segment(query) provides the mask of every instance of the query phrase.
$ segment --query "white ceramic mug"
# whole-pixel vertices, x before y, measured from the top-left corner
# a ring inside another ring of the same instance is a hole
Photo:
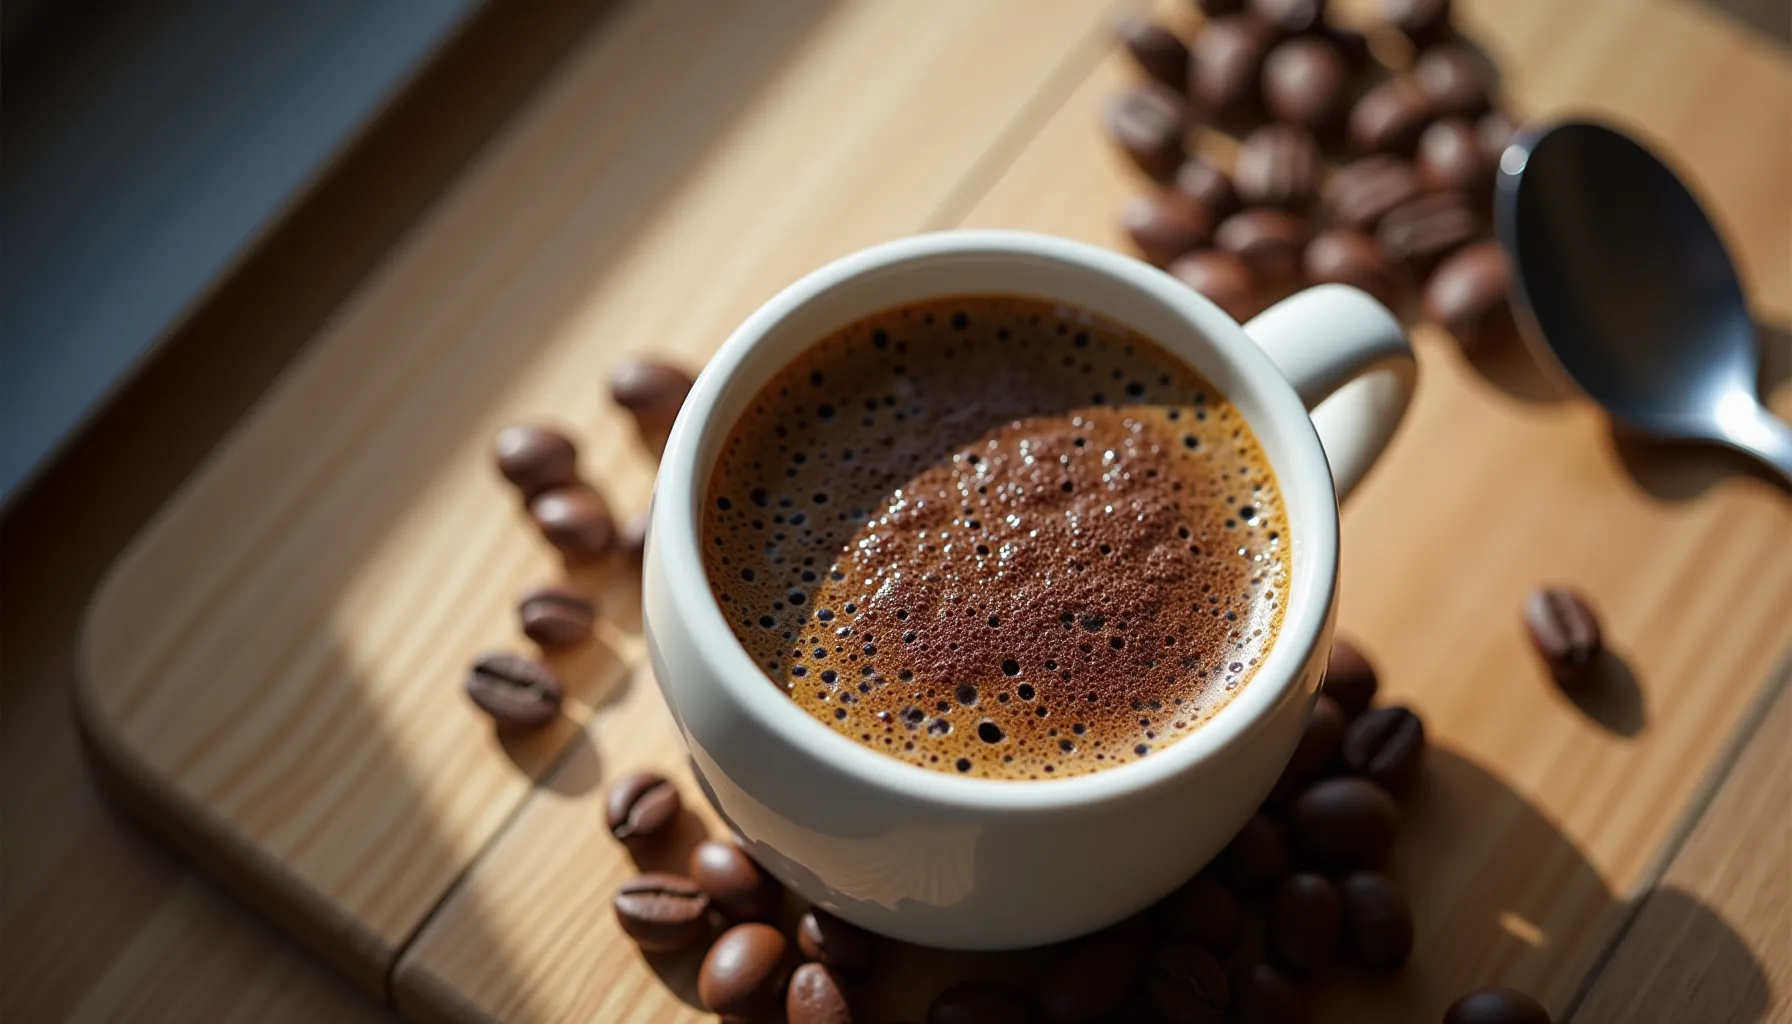
[[[1358,482],[1393,434],[1411,396],[1416,364],[1401,327],[1385,309],[1360,291],[1337,285],[1310,288],[1241,326],[1196,292],[1143,262],[1086,244],[1017,231],[960,231],[918,236],[876,246],[830,263],[790,286],[747,318],[704,370],[682,408],[661,462],[645,561],[644,614],[652,664],[707,796],[756,860],[814,904],[878,933],[935,947],[986,949],[1038,945],[1099,929],[1147,906],[1193,875],[1222,848],[1260,804],[1290,756],[1323,675],[1335,614],[1339,545],[1338,500]],[[1062,302],[1132,327],[1185,360],[1235,402],[1262,444],[1284,497],[1292,541],[1291,585],[1280,632],[1256,674],[1209,722],[1148,758],[1061,781],[1011,781],[963,778],[919,768],[863,746],[807,715],[764,674],[737,640],[708,584],[700,548],[702,506],[715,460],[735,422],[762,387],[801,352],[850,322],[906,303],[958,294],[1022,294]]]

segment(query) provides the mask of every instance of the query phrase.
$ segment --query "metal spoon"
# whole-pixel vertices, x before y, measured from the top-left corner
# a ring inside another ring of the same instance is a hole
[[[1597,123],[1567,122],[1524,131],[1501,155],[1495,210],[1496,230],[1514,270],[1513,302],[1531,349],[1544,364],[1553,363],[1620,423],[1650,436],[1715,442],[1749,453],[1777,470],[1792,486],[1792,428],[1765,408],[1756,395],[1758,345],[1737,274],[1712,224],[1690,192],[1656,156],[1620,132]]]

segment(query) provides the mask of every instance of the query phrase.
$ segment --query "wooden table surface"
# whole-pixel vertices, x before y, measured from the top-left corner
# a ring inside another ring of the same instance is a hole
[[[830,253],[905,230],[962,223],[1026,224],[1112,242],[1111,213],[1127,185],[1088,124],[1094,105],[1125,77],[1105,52],[1105,21],[1128,3],[1034,5],[1021,33],[1009,7],[960,7],[921,29],[868,4],[846,12],[779,4],[780,19],[751,19],[757,45],[779,45],[777,83],[735,120],[697,121],[732,157],[727,178],[694,177],[672,219],[631,252],[630,268],[726,257],[719,299],[677,315],[724,324],[765,291]],[[242,406],[168,413],[191,380],[171,371],[143,382],[6,522],[5,618],[7,823],[33,822],[28,843],[7,829],[4,1005],[10,1019],[357,1016],[370,1008],[212,890],[140,843],[93,804],[77,765],[65,715],[75,619],[102,568]],[[606,887],[591,858],[614,854],[589,836],[591,797],[602,775],[671,748],[616,724],[657,699],[643,679],[618,687],[623,670],[592,677],[622,695],[583,738],[573,729],[550,752],[515,751],[522,778],[546,777],[513,817],[473,801],[479,868],[440,908],[428,884],[361,903],[386,956],[404,949],[393,994],[411,1014],[561,1017],[581,1006],[595,1020],[628,1003],[587,1002],[611,976],[656,980],[636,965],[577,959],[578,944],[530,953],[568,928],[575,940]],[[1538,14],[1543,4],[1470,5],[1469,24],[1495,47],[1535,49],[1593,23],[1647,43],[1676,37],[1683,48],[1653,51],[1655,76],[1628,80],[1591,60],[1540,60],[1509,86],[1522,97],[1568,95],[1666,132],[1723,219],[1768,318],[1783,321],[1792,305],[1781,172],[1787,168],[1787,55],[1704,7],[1613,0],[1559,24]],[[1788,957],[1784,927],[1785,829],[1746,830],[1750,806],[1770,807],[1785,776],[1785,712],[1760,726],[1725,795],[1699,822],[1669,872],[1586,992],[1585,1019],[1608,1019],[1637,986],[1600,987],[1617,969],[1641,970],[1673,992],[1713,988],[1737,995],[1732,1020],[1783,1014]],[[1717,680],[1711,711],[1662,756],[1632,758],[1626,741],[1557,714],[1565,751],[1493,787],[1538,798],[1525,820],[1556,819],[1593,846],[1541,871],[1592,871],[1594,891],[1615,904],[1648,886],[1705,800],[1705,766],[1725,767],[1733,723],[1748,723],[1786,636],[1765,626],[1748,631],[1753,646],[1726,654],[1740,677]],[[650,76],[694,59],[723,88],[767,67],[727,63],[735,37],[670,40],[651,13],[632,5],[603,20],[521,126],[511,128],[453,200],[426,240],[448,248],[479,243],[480,202],[520,201],[511,189],[490,184],[493,161],[523,161],[586,111],[577,105],[615,62],[632,55]],[[1766,532],[1747,551],[1770,571],[1783,566],[1784,497],[1730,466],[1714,479],[1708,459],[1607,445],[1586,456],[1578,470],[1649,494],[1632,532],[1721,511]],[[1349,552],[1384,549],[1399,517],[1353,513],[1347,534],[1346,623],[1397,654],[1389,676],[1451,724],[1471,716],[1411,680],[1450,670],[1451,660],[1392,640],[1435,596],[1379,594]],[[1485,399],[1488,438],[1523,418],[1592,439],[1603,429],[1587,409],[1517,407],[1431,341],[1429,368]],[[889,70],[891,90],[939,89],[924,118],[880,106],[879,81],[857,82],[805,111],[820,83],[841,82],[886,51],[920,55],[906,72]],[[1531,771],[1642,780],[1613,828],[1570,791],[1539,785]],[[666,327],[627,305],[640,280],[623,273],[571,334],[579,338]],[[800,205],[738,213],[744,195],[779,196],[789,161],[752,162],[755,151],[784,156],[794,147],[814,164]],[[1654,635],[1641,597],[1627,620],[1639,659],[1671,671],[1697,652]],[[1719,116],[1680,99],[1689,78],[1717,97],[1738,81],[1765,90],[1767,108]],[[1622,913],[1550,919],[1542,908],[1506,929],[1577,949],[1600,947],[1600,935],[1555,935],[1558,922],[1623,920]],[[241,279],[218,300],[244,306],[211,330],[264,323],[253,300],[291,293],[289,272],[248,291]],[[517,51],[540,55],[580,20],[556,8],[515,32]],[[135,461],[119,448],[171,419],[186,448]],[[867,193],[856,181],[893,160],[912,170],[902,194]],[[380,271],[394,307],[428,297],[425,283],[406,293],[402,254]],[[1751,609],[1768,625],[1789,606],[1770,572]],[[595,148],[590,167],[620,189],[649,187]],[[321,221],[317,238],[336,243],[357,210],[350,197]],[[329,331],[379,328],[365,292]],[[1539,976],[1559,1002],[1573,1002],[1575,962]],[[168,355],[220,376],[202,338]],[[978,62],[979,48],[999,37],[1020,55],[996,68]],[[935,111],[960,90],[1000,106],[993,115],[973,103],[943,119]],[[279,354],[239,371],[238,396],[253,393]],[[1650,688],[1651,713],[1708,713]],[[788,241],[816,217],[829,224],[811,252]],[[309,311],[321,317],[343,293],[324,284],[311,289]],[[1482,449],[1483,465],[1517,457],[1510,434]],[[358,224],[370,260],[396,231]],[[1446,723],[1452,747],[1474,754],[1475,730]],[[243,805],[239,812],[280,831],[279,809]],[[619,666],[639,655],[622,631],[607,646]],[[862,132],[873,130],[913,152],[880,152]],[[791,104],[813,116],[786,130],[766,109],[788,116]],[[1638,562],[1643,585],[1680,584]],[[303,331],[263,341],[263,351],[289,349]],[[1508,637],[1473,658],[1509,659]],[[299,251],[282,270],[328,263]],[[779,247],[772,266],[738,257]],[[964,162],[941,161],[928,147],[971,154]],[[698,358],[715,339],[698,336],[684,350]],[[1671,950],[1704,950],[1691,969]],[[552,389],[527,396],[556,409]],[[965,68],[983,78],[940,81]],[[413,236],[400,253],[429,250]],[[528,65],[505,50],[498,64]]]

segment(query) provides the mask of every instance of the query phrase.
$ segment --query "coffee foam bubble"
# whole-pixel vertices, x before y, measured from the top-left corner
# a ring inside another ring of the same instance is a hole
[[[1273,642],[1289,577],[1287,527],[1275,478],[1242,417],[1211,385],[1152,343],[1079,311],[1024,298],[975,296],[897,308],[853,325],[815,346],[767,385],[730,435],[710,482],[703,537],[709,581],[737,637],[771,678],[815,718],[871,748],[935,770],[1004,779],[1059,779],[1138,759],[1195,729],[1244,685]]]

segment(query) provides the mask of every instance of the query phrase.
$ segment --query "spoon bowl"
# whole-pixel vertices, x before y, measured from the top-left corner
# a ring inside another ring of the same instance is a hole
[[[1524,131],[1501,156],[1495,207],[1496,231],[1513,267],[1513,302],[1529,346],[1542,363],[1554,366],[1624,426],[1656,437],[1705,440],[1738,448],[1771,465],[1792,485],[1792,429],[1763,408],[1756,394],[1757,340],[1737,272],[1709,217],[1680,179],[1654,154],[1618,130],[1591,122],[1564,122]]]

